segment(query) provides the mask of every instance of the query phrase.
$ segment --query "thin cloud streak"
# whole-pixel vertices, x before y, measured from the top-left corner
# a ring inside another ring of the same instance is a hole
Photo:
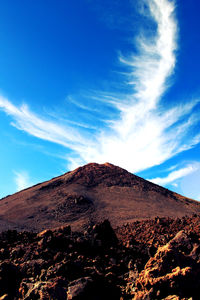
[[[130,84],[133,84],[135,91],[133,101],[138,100],[140,107],[142,103],[144,111],[155,108],[157,103],[164,92],[166,88],[166,80],[172,72],[174,68],[176,59],[175,56],[175,51],[177,47],[176,41],[177,31],[177,27],[174,15],[175,8],[173,3],[165,0],[150,0],[148,3],[151,17],[157,23],[157,33],[151,38],[146,38],[144,34],[139,36],[137,40],[139,55],[133,56],[128,59],[121,58],[121,61],[125,63],[132,68],[132,72],[130,74]],[[135,103],[133,107],[135,110]]]
[[[109,124],[109,130],[100,132],[96,149],[88,147],[85,152],[79,153],[78,160],[79,164],[81,156],[83,164],[86,161],[96,161],[103,162],[108,161],[121,166],[133,172],[137,172],[162,163],[173,156],[182,151],[188,150],[200,141],[198,136],[188,140],[186,145],[183,141],[187,136],[189,130],[200,118],[193,118],[192,111],[199,100],[196,100],[184,105],[167,110],[160,110],[160,99],[168,87],[168,78],[173,72],[175,64],[175,53],[177,45],[176,39],[177,33],[177,26],[174,14],[175,7],[173,2],[164,0],[152,0],[148,2],[151,16],[157,24],[157,30],[153,38],[145,38],[144,35],[139,37],[137,41],[138,43],[139,54],[133,55],[127,59],[120,57],[120,60],[128,66],[132,71],[128,74],[129,82],[133,87],[134,93],[124,98],[115,96],[109,97],[104,96],[102,100],[105,100],[117,108],[120,112],[120,118],[116,120],[111,120]],[[76,160],[72,158],[72,167],[77,166]]]
[[[8,115],[12,116],[15,121],[11,123],[15,128],[22,130],[32,135],[41,139],[56,143],[68,148],[75,150],[77,150],[80,145],[84,145],[87,141],[80,135],[78,131],[71,127],[62,126],[54,122],[43,119],[35,114],[29,110],[28,106],[24,104],[19,108],[14,105],[7,99],[1,96],[0,97],[0,109],[4,110]]]
[[[194,164],[190,164],[185,167],[178,170],[176,170],[170,173],[165,177],[159,177],[151,179],[147,179],[150,181],[157,184],[161,185],[165,185],[173,183],[175,181],[196,171],[199,169],[200,165],[199,163],[192,163]]]
[[[33,184],[30,180],[28,173],[24,171],[19,172],[15,171],[14,170],[15,178],[15,182],[17,187],[17,191],[19,191],[31,186]]]
[[[71,126],[65,126],[59,123],[58,120],[52,121],[48,120],[42,116],[35,115],[25,104],[18,108],[7,99],[0,97],[0,108],[14,119],[13,126],[30,134],[38,138],[59,144],[73,151],[68,159],[68,167],[72,169],[80,165],[93,161],[101,163],[107,161],[125,168],[132,172],[137,172],[162,163],[180,152],[185,151],[193,147],[200,142],[200,135],[196,135],[191,138],[188,137],[190,130],[199,120],[199,116],[194,114],[193,110],[200,100],[193,100],[186,104],[167,109],[162,107],[160,101],[163,95],[169,87],[169,78],[174,70],[176,59],[175,54],[177,47],[177,26],[174,14],[175,6],[173,1],[161,0],[150,0],[146,3],[149,5],[149,21],[153,21],[157,24],[157,28],[150,37],[145,37],[145,34],[139,36],[137,40],[138,50],[137,54],[133,55],[128,58],[120,57],[120,59],[129,70],[127,77],[129,82],[129,91],[131,85],[133,93],[125,96],[101,93],[97,96],[93,96],[93,99],[114,107],[119,114],[115,113],[116,119],[107,117],[106,128],[98,129],[94,132],[92,137]],[[90,109],[81,105],[83,112]]]

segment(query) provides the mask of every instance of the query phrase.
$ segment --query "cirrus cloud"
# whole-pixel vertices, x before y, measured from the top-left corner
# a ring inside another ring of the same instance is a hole
[[[19,171],[21,172],[14,171],[15,178],[15,182],[17,187],[17,191],[19,191],[29,187],[33,184],[30,179],[28,173],[25,171]]]
[[[186,166],[177,170],[175,170],[170,173],[165,177],[159,177],[151,179],[148,180],[150,181],[157,184],[162,185],[166,185],[170,183],[174,183],[176,180],[186,176],[200,169],[200,164],[196,162],[197,163],[189,164]]]
[[[107,115],[107,124],[101,129],[95,129],[93,135],[81,132],[76,127],[61,124],[55,117],[53,121],[42,114],[37,116],[26,104],[18,107],[4,97],[0,97],[0,108],[12,118],[12,125],[38,138],[62,145],[73,152],[68,159],[68,167],[73,168],[92,161],[101,163],[107,161],[125,168],[132,172],[137,172],[162,163],[180,152],[188,150],[200,142],[200,135],[194,135],[190,137],[190,131],[199,121],[199,114],[193,111],[199,102],[199,98],[195,100],[186,99],[185,103],[171,108],[162,107],[161,99],[169,86],[169,78],[173,73],[176,61],[177,41],[177,22],[175,16],[175,5],[173,1],[161,0],[147,0],[149,11],[149,21],[156,23],[156,29],[152,29],[152,34],[148,37],[145,32],[137,37],[137,52],[126,57],[120,56],[120,60],[128,70],[127,77],[127,83],[132,92],[124,96],[117,94],[110,95],[105,92],[93,96],[102,100],[105,105],[109,105],[117,110],[115,117],[111,119]],[[85,108],[90,111],[84,104],[80,104],[83,112]],[[78,100],[73,99],[77,106]]]

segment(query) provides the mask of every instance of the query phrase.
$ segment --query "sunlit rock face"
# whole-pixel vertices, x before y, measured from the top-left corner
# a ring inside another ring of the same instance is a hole
[[[145,267],[136,280],[135,289],[135,294],[134,299],[150,299],[170,299],[168,295],[171,295],[172,299],[187,299],[192,296],[198,298],[200,282],[200,263],[199,246],[196,242],[198,241],[193,237],[192,239],[192,233],[187,234],[182,230],[171,240],[166,245],[159,247],[154,257],[150,258]]]
[[[104,299],[125,300],[129,299],[140,300],[152,299],[179,300],[199,299],[200,289],[200,214],[194,216],[174,219],[168,218],[159,218],[127,224],[114,230],[108,220],[88,226],[83,232],[72,231],[70,226],[64,226],[53,229],[46,229],[39,233],[27,232],[7,231],[0,234],[0,299],[77,299]]]

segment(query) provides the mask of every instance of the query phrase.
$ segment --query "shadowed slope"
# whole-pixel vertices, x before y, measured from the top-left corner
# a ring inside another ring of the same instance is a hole
[[[0,230],[11,229],[16,229],[21,230],[25,229],[37,231],[43,229],[57,227],[67,223],[77,229],[85,226],[91,222],[97,222],[105,219],[109,219],[114,227],[129,222],[140,219],[151,218],[157,216],[163,217],[166,216],[174,217],[193,214],[200,211],[200,204],[196,201],[187,198],[177,194],[134,175],[123,169],[108,163],[102,164],[91,163],[60,176],[17,193],[2,199],[0,202]]]

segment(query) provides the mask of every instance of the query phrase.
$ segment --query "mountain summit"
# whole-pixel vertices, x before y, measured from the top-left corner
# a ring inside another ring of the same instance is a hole
[[[0,200],[0,230],[10,229],[39,231],[44,229],[57,227],[68,224],[76,229],[85,228],[89,223],[98,222],[108,218],[114,227],[137,220],[158,217],[179,217],[200,212],[200,203],[196,201],[182,196],[145,180],[121,168],[108,163],[103,164],[91,163],[65,174],[6,197]]]

